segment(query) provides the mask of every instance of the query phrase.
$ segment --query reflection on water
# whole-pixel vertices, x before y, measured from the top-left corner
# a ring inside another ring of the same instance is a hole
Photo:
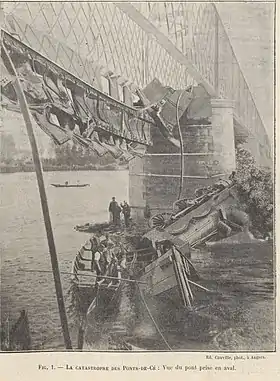
[[[211,254],[207,252],[194,254],[193,262],[201,277],[200,283],[214,291],[210,294],[196,292],[196,304],[193,312],[188,312],[179,308],[176,300],[147,300],[147,304],[168,344],[173,350],[239,350],[273,350],[275,341],[272,251],[261,246],[247,247],[229,252],[223,250],[219,253]],[[13,321],[17,318],[21,309],[28,309],[33,345],[40,349],[40,344],[45,342],[44,348],[52,350],[62,349],[63,343],[53,281],[51,273],[30,273],[21,271],[22,268],[50,270],[50,261],[41,212],[35,175],[31,173],[0,175],[1,191],[2,277],[1,286],[2,322],[9,318]],[[107,206],[112,196],[121,201],[128,198],[128,172],[93,172],[57,172],[44,174],[60,267],[61,271],[70,271],[73,257],[88,236],[84,233],[78,233],[73,230],[73,226],[87,222],[101,222],[108,219]],[[86,349],[123,349],[119,342],[111,343],[112,333],[117,332],[120,337],[134,349],[157,350],[166,350],[166,344],[160,336],[136,290],[127,284],[123,289],[118,307],[107,323],[98,328],[99,339],[95,336],[93,327],[90,333],[93,339],[86,345]],[[91,187],[81,188],[54,188],[49,185],[54,182],[78,182],[83,183],[90,183]],[[61,274],[63,288],[65,295],[70,288],[70,276]],[[77,341],[75,322],[70,319],[70,325],[74,346]],[[89,317],[89,323],[95,328],[94,317]]]

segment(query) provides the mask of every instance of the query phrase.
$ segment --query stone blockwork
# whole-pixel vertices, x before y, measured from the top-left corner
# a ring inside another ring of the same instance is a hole
[[[219,170],[223,173],[230,174],[234,170],[236,166],[235,153],[235,139],[234,135],[233,114],[233,102],[228,100],[222,99],[211,99],[212,110],[211,125],[212,126],[211,133],[212,131],[213,143],[214,159],[218,164]]]
[[[179,177],[172,177],[168,178],[164,177],[154,177],[145,177],[144,182],[146,190],[145,198],[150,207],[153,212],[162,211],[171,211],[173,203],[177,200],[178,196],[179,186]],[[196,189],[202,186],[207,186],[213,183],[213,179],[194,179],[184,178],[184,188],[183,197],[188,197],[192,198]]]
[[[220,178],[227,177],[235,168],[235,148],[233,122],[233,103],[223,100],[209,100],[207,104],[207,113],[200,119],[192,119],[191,123],[185,118],[181,118],[181,128],[184,146],[184,177],[182,197],[193,197],[195,190],[200,187],[211,185]],[[163,138],[157,128],[152,128],[151,135],[154,145],[148,148],[146,155],[142,158],[134,159],[130,165],[130,203],[133,208],[133,214],[140,217],[146,204],[151,208],[152,213],[172,210],[172,204],[178,199],[181,166],[179,149]],[[209,116],[209,103],[213,114]],[[178,138],[178,133],[175,127],[174,135]]]
[[[133,217],[139,218],[143,218],[143,211],[146,204],[145,197],[144,173],[143,167],[144,163],[144,159],[136,157],[129,162],[129,202],[132,209],[132,213]]]

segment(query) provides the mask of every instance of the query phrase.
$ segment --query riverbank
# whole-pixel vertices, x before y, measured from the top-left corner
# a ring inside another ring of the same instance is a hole
[[[101,171],[115,171],[126,170],[128,169],[126,165],[121,166],[116,164],[98,165],[83,165],[85,166],[77,165],[50,165],[42,164],[44,172],[69,171],[92,171],[90,170],[96,171],[100,170]],[[0,165],[0,173],[7,173],[28,172],[35,172],[34,164],[27,164],[25,165],[21,164],[19,165]]]

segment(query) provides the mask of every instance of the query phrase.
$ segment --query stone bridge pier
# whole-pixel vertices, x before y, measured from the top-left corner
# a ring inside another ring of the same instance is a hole
[[[236,167],[235,154],[235,142],[233,116],[233,102],[223,99],[212,99],[207,95],[203,94],[197,95],[179,121],[183,138],[184,152],[183,192],[181,197],[193,197],[197,188],[210,185],[222,178],[227,178]],[[143,218],[146,205],[148,204],[152,214],[159,212],[171,212],[173,203],[178,199],[181,169],[179,149],[163,138],[156,126],[151,128],[151,135],[154,145],[149,147],[144,157],[132,159],[129,165],[129,200],[132,207],[132,215],[136,218]],[[174,134],[178,139],[178,128],[174,127]]]

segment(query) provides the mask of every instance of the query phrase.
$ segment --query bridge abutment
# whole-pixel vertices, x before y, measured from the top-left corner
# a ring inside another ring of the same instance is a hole
[[[213,150],[214,154],[213,160],[216,160],[217,164],[217,170],[220,171],[220,174],[227,175],[231,173],[235,169],[236,165],[235,152],[235,138],[234,134],[233,111],[233,102],[229,100],[225,99],[211,99],[211,107],[212,111],[211,122],[211,132],[213,140]]]
[[[181,118],[181,129],[184,145],[184,173],[182,197],[193,197],[195,190],[200,187],[211,185],[220,178],[227,178],[235,168],[235,144],[233,120],[233,102],[222,99],[209,99],[204,104],[204,110],[200,110],[199,117],[195,118]],[[163,138],[158,129],[154,126],[151,130],[151,135],[154,145],[148,148],[144,157],[133,159],[129,165],[129,200],[132,207],[132,214],[134,218],[143,218],[146,205],[148,204],[152,213],[163,212],[171,212],[173,203],[178,199],[181,167],[180,162],[180,153],[177,147],[173,146],[170,142]]]

